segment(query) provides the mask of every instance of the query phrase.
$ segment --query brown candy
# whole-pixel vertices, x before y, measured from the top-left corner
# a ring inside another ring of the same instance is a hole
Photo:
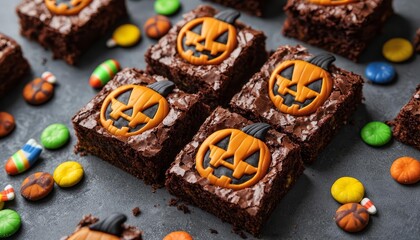
[[[43,172],[38,172],[31,175],[23,181],[21,188],[21,195],[25,198],[29,200],[34,201],[39,200],[47,196],[52,190],[54,186],[54,182],[53,178],[49,173]]]
[[[170,20],[166,17],[161,15],[157,15],[148,19],[144,25],[145,32],[147,36],[151,38],[158,39],[165,35],[170,29],[171,28],[171,24]]]
[[[10,114],[6,112],[0,112],[0,138],[4,137],[11,133],[15,127],[15,122],[14,117]]]
[[[51,99],[54,93],[54,87],[51,83],[40,78],[36,78],[25,86],[23,92],[23,96],[26,102],[33,105],[39,105],[44,103]]]
[[[335,220],[337,225],[345,231],[350,232],[358,232],[362,230],[366,227],[369,222],[369,214],[366,209],[361,205],[357,203],[348,203],[343,205],[336,211]]]

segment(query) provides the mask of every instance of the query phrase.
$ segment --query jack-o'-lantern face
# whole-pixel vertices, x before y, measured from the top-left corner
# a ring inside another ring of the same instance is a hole
[[[170,81],[159,81],[147,86],[131,85],[127,85],[117,88],[106,97],[101,109],[100,122],[104,128],[114,135],[127,137],[139,134],[160,124],[169,112],[169,105],[164,96],[170,93],[174,87],[174,84]]]
[[[107,218],[92,225],[88,227],[82,227],[76,232],[67,239],[70,240],[121,240],[121,235],[123,231],[122,225],[127,219],[126,215],[120,214],[112,214]]]
[[[268,124],[258,123],[247,126],[241,130],[233,129],[226,129],[218,131],[210,135],[201,145],[196,156],[196,169],[201,176],[208,179],[211,184],[221,187],[239,190],[256,184],[266,174],[271,162],[271,155],[269,149],[263,141],[267,130],[270,126]]]
[[[45,3],[48,9],[53,13],[59,15],[74,15],[78,14],[78,13],[92,2],[92,0],[45,0]]]
[[[309,0],[307,1],[314,4],[323,5],[340,5],[352,3],[360,1],[358,0]]]
[[[327,54],[317,56],[308,61],[308,62],[300,60],[290,60],[282,62],[272,73],[269,82],[269,96],[273,103],[281,112],[297,116],[309,115],[316,111],[319,107],[323,105],[330,95],[332,91],[333,85],[332,77],[328,71],[329,66],[335,59],[332,55]]]
[[[192,64],[197,65],[212,65],[219,64],[229,57],[231,53],[237,46],[237,32],[235,27],[233,24],[240,15],[237,11],[228,10],[219,13],[213,17],[204,17],[195,19],[185,24],[179,33],[177,39],[177,51],[182,58]]]

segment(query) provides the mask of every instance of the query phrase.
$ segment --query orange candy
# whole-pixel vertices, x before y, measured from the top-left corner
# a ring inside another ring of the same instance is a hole
[[[401,157],[394,161],[390,169],[390,171],[392,178],[396,181],[401,184],[412,184],[416,183],[420,181],[420,162],[417,160],[413,158],[409,157]]]
[[[175,231],[177,232],[172,232],[164,237],[163,240],[193,240],[192,236],[188,233],[184,231]]]
[[[337,225],[345,231],[350,232],[358,232],[364,229],[368,225],[369,221],[369,214],[366,208],[359,204],[355,203],[348,203],[343,205],[336,211],[335,220]]]

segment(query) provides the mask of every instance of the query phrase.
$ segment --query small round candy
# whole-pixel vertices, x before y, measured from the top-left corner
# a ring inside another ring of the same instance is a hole
[[[382,51],[385,58],[390,61],[395,62],[403,62],[409,59],[410,59],[414,52],[414,49],[411,43],[411,42],[406,39],[402,38],[394,38],[389,40],[384,44],[383,49]]]
[[[365,72],[367,79],[372,82],[378,84],[386,84],[392,82],[392,81],[395,77],[396,73],[394,68],[392,65],[385,62],[373,62],[368,65]]]
[[[177,12],[179,9],[181,5],[180,1],[178,0],[156,0],[154,6],[156,13],[163,15],[171,15]]]
[[[147,36],[151,38],[158,39],[167,34],[171,27],[171,23],[169,19],[166,17],[161,15],[157,15],[148,19],[144,25],[144,30]]]
[[[367,124],[362,128],[361,133],[362,140],[367,144],[369,145],[378,147],[386,144],[391,140],[392,134],[390,127],[384,123],[376,121]]]
[[[0,138],[4,137],[8,135],[14,130],[15,126],[15,122],[14,117],[10,114],[6,112],[0,112]]]
[[[110,39],[107,43],[107,47],[112,47],[117,45],[123,47],[130,47],[136,44],[137,44],[141,37],[141,32],[139,28],[135,25],[131,24],[125,24],[120,26],[114,31],[111,41]]]
[[[0,238],[3,238],[11,236],[16,233],[19,229],[21,225],[21,220],[20,215],[16,212],[12,210],[8,209],[6,209],[0,211]]]
[[[365,190],[363,185],[360,181],[355,178],[351,177],[341,177],[335,181],[331,188],[331,194],[335,200],[343,204],[348,203],[360,202],[363,199]]]
[[[48,173],[44,172],[38,172],[31,175],[23,181],[20,192],[22,196],[28,200],[33,201],[39,200],[45,197],[53,190],[54,184],[54,180],[52,176]]]
[[[25,101],[32,105],[40,105],[44,103],[45,103],[51,99],[54,93],[54,85],[47,81],[40,78],[36,78],[25,86],[23,92],[23,97]]]
[[[192,236],[188,233],[184,231],[175,231],[170,233],[163,238],[163,240],[193,240]]]
[[[390,171],[392,178],[396,181],[401,184],[412,184],[416,183],[420,181],[420,162],[417,160],[413,158],[409,157],[401,157],[394,161],[390,169]]]
[[[59,165],[55,170],[53,176],[54,180],[59,186],[64,188],[73,186],[80,182],[83,177],[84,173],[84,171],[82,165],[77,162],[73,161],[68,161]]]
[[[48,149],[57,149],[65,145],[68,141],[70,137],[70,133],[67,127],[63,124],[53,124],[49,126],[42,132],[41,137],[41,142],[44,147]]]
[[[336,212],[335,219],[336,223],[339,227],[345,231],[350,232],[358,232],[364,229],[368,224],[370,219],[369,214],[365,208],[359,204],[355,203],[347,203],[338,208]]]

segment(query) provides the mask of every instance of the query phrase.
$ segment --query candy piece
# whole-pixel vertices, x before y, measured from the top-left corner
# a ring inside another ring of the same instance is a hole
[[[350,232],[358,232],[362,230],[366,227],[369,222],[369,216],[368,211],[364,207],[357,203],[348,203],[341,206],[336,212],[335,219],[336,223],[339,227],[345,231]]]
[[[154,6],[156,13],[163,15],[171,15],[177,12],[179,9],[181,5],[180,1],[178,0],[156,0]]]
[[[390,169],[390,171],[392,178],[396,181],[401,184],[412,184],[416,183],[420,181],[420,162],[417,160],[413,158],[409,157],[402,157],[397,159],[393,162],[393,163]]]
[[[121,46],[122,47],[130,47],[134,45],[140,40],[141,36],[141,32],[139,28],[135,25],[131,24],[126,24],[119,26],[114,32],[112,38],[107,41],[106,45],[109,47]]]
[[[55,170],[53,176],[55,182],[61,187],[71,187],[75,185],[80,182],[81,179],[83,178],[84,172],[82,165],[77,162],[73,161],[68,161],[59,165]]]
[[[2,210],[5,204],[3,203],[5,202],[0,201],[0,210]]]
[[[34,165],[40,155],[42,151],[42,146],[37,143],[34,139],[30,139],[23,147],[23,148],[18,151],[10,157],[6,163],[5,168],[7,174],[11,175],[15,175],[23,172],[27,170]]]
[[[392,81],[395,77],[396,73],[394,68],[392,65],[385,62],[373,62],[368,65],[365,72],[367,79],[372,82],[378,84],[386,84],[392,82]]]
[[[171,27],[171,23],[169,19],[166,17],[161,15],[157,15],[148,19],[144,25],[144,30],[147,36],[151,38],[158,39],[167,34]]]
[[[163,240],[193,240],[192,236],[187,232],[183,231],[175,231],[170,233],[163,238]]]
[[[27,103],[34,105],[40,105],[50,100],[52,97],[54,93],[54,87],[51,83],[40,78],[36,78],[25,86],[23,92],[23,97]]]
[[[386,144],[391,140],[392,134],[390,127],[384,123],[376,121],[367,124],[362,128],[361,133],[362,140],[367,144],[369,145],[378,147]]]
[[[362,183],[358,180],[356,178],[350,177],[341,177],[335,181],[331,188],[331,194],[335,200],[343,204],[348,203],[357,203],[361,201],[364,195],[364,187]]]
[[[56,76],[54,75],[50,72],[47,71],[45,72],[41,75],[41,79],[43,79],[43,80],[48,82],[52,84],[55,84],[57,81]]]
[[[0,112],[0,138],[4,137],[8,135],[14,130],[15,126],[15,122],[14,117],[10,114],[6,112]]]
[[[0,210],[0,238],[3,238],[11,236],[16,233],[19,229],[21,225],[21,219],[18,213],[10,209]]]
[[[97,88],[102,88],[107,83],[114,77],[116,73],[118,73],[121,69],[119,62],[113,59],[109,59],[101,64],[97,67],[96,67],[89,80],[89,83],[92,87]]]
[[[394,38],[389,40],[384,44],[382,52],[385,58],[390,61],[395,62],[403,62],[409,59],[410,59],[414,52],[414,49],[410,41],[407,40],[403,38]]]
[[[63,124],[51,124],[53,125],[49,125],[46,129],[45,128],[41,135],[41,142],[44,147],[48,149],[57,149],[63,146],[67,143],[70,138],[70,133],[67,127]]]
[[[23,181],[20,192],[23,197],[31,201],[34,201],[39,200],[45,197],[53,190],[54,182],[53,178],[49,173],[43,172],[38,172],[31,175]]]
[[[368,198],[363,198],[360,204],[367,209],[368,213],[373,215],[377,213],[377,210],[375,206],[372,201]]]
[[[14,200],[15,196],[15,192],[13,187],[9,183],[1,193],[0,191],[0,201],[3,202]]]

